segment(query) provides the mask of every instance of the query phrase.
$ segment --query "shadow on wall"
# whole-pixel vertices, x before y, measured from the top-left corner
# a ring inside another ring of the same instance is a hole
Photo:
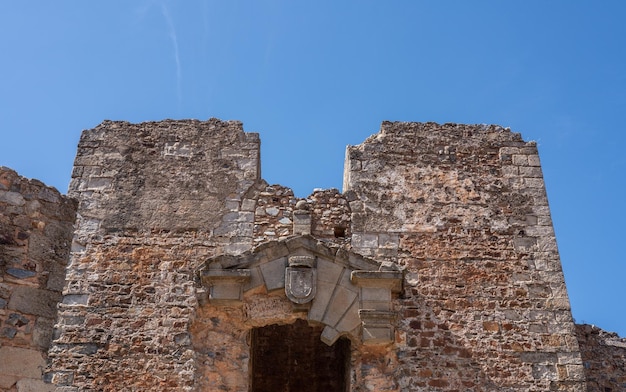
[[[47,363],[47,351],[51,343],[53,327],[57,313],[57,305],[61,298],[65,276],[65,270],[68,260],[77,204],[72,200],[60,194],[56,189],[48,187],[39,181],[24,178],[8,168],[0,167],[0,382],[0,390],[36,391],[48,391],[52,386],[44,384],[42,376]]]

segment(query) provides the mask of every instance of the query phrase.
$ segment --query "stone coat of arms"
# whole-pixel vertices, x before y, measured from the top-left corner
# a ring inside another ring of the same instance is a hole
[[[285,292],[287,297],[293,302],[297,304],[304,304],[312,301],[316,293],[316,288],[317,272],[315,267],[314,269],[315,259],[313,256],[293,256],[289,258],[289,267],[286,268],[285,279]]]

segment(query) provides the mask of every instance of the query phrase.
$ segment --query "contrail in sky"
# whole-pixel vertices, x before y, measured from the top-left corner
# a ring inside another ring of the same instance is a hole
[[[176,65],[176,71],[177,93],[178,102],[179,110],[180,111],[182,103],[182,88],[181,84],[182,80],[182,74],[181,69],[179,52],[178,43],[176,32],[174,25],[166,5],[163,1],[161,4],[161,10],[164,17],[167,23],[170,37],[171,38],[174,50],[174,54]]]

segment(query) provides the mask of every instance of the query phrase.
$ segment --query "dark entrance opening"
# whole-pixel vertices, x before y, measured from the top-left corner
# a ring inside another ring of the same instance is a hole
[[[253,329],[252,334],[252,369],[251,392],[346,392],[348,387],[350,352],[350,340],[343,338],[339,339],[336,343],[329,347],[321,341],[320,337],[323,327],[313,327],[303,320],[298,320],[292,325],[274,325]]]

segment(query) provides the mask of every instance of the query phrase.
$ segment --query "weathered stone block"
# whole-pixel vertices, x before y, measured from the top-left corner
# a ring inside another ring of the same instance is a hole
[[[56,306],[61,298],[61,294],[57,292],[29,287],[23,286],[18,286],[13,291],[8,306],[9,309],[13,309],[28,314],[50,318],[54,318],[56,314]]]
[[[19,380],[25,378],[38,380],[42,378],[42,370],[46,365],[45,361],[42,355],[38,350],[15,347],[10,347],[4,346],[0,348],[0,388],[9,388]]]
[[[65,264],[55,263],[50,266],[49,274],[47,278],[46,287],[49,290],[61,292],[63,290],[65,281]]]
[[[326,312],[326,310],[331,299],[335,288],[336,287],[335,283],[327,283],[319,280],[318,277],[317,288],[317,293],[315,298],[312,304],[308,314],[308,319],[313,321],[322,322],[323,319]]]
[[[393,312],[384,311],[366,310],[361,309],[359,312],[359,316],[362,322],[362,338],[364,344],[389,344],[395,340],[393,323],[396,316]]]
[[[30,278],[36,276],[36,272],[33,271],[16,268],[6,268],[6,273],[11,276],[18,279],[25,279]]]
[[[361,298],[361,309],[384,310],[390,310],[391,306],[391,291],[387,288],[362,287],[360,292]]]
[[[303,235],[307,234],[311,234],[311,226],[312,222],[310,213],[307,211],[295,211],[293,215],[293,234],[299,234]]]
[[[49,349],[52,338],[54,323],[54,319],[50,319],[42,317],[38,317],[35,323],[35,326],[33,330],[33,343],[37,345],[40,349]]]
[[[345,313],[337,324],[336,327],[337,330],[343,333],[347,333],[354,330],[356,328],[361,324],[361,320],[358,313],[360,307],[358,301],[354,301],[350,307]]]
[[[344,269],[341,266],[323,259],[319,259],[317,262],[318,276],[318,281],[332,284],[332,288],[337,283]]]
[[[351,279],[353,283],[361,287],[382,287],[394,292],[400,292],[402,287],[403,273],[399,271],[353,271],[351,275]]]
[[[47,384],[40,380],[28,379],[22,379],[17,382],[16,386],[17,388],[17,392],[55,392],[55,386],[51,384]]]
[[[528,164],[531,166],[540,167],[540,159],[538,155],[529,155],[528,158]]]
[[[323,329],[320,339],[329,346],[333,345],[340,336],[339,331],[331,327],[327,326]]]
[[[264,281],[268,291],[271,291],[281,289],[285,287],[285,269],[288,265],[287,258],[280,258],[267,263],[261,265],[261,270],[263,277]]]
[[[243,288],[244,292],[258,287],[264,285],[264,283],[263,276],[259,267],[249,268],[250,274],[250,281],[246,282]]]
[[[89,300],[89,295],[87,294],[68,294],[64,296],[63,297],[63,301],[62,301],[64,305],[87,305]]]
[[[2,202],[15,206],[22,206],[26,203],[24,197],[18,192],[12,192],[0,191],[0,202]]]
[[[251,249],[252,248],[251,244],[247,243],[242,243],[236,242],[238,243],[233,243],[229,244],[224,247],[225,252],[228,254],[236,255],[241,254]]]
[[[238,269],[236,270],[204,270],[201,276],[202,281],[209,287],[209,300],[214,303],[222,305],[238,305],[242,303],[243,297],[243,287],[250,279],[250,271],[247,269]]]
[[[335,327],[345,312],[350,307],[357,297],[356,293],[341,286],[336,286],[335,290],[327,308],[326,312],[322,321],[326,324]]]
[[[521,155],[517,154],[512,156],[512,160],[514,165],[523,166],[528,166],[528,156],[526,155]]]
[[[365,234],[355,233],[352,238],[352,242],[354,247],[361,248],[378,248],[378,234]]]

